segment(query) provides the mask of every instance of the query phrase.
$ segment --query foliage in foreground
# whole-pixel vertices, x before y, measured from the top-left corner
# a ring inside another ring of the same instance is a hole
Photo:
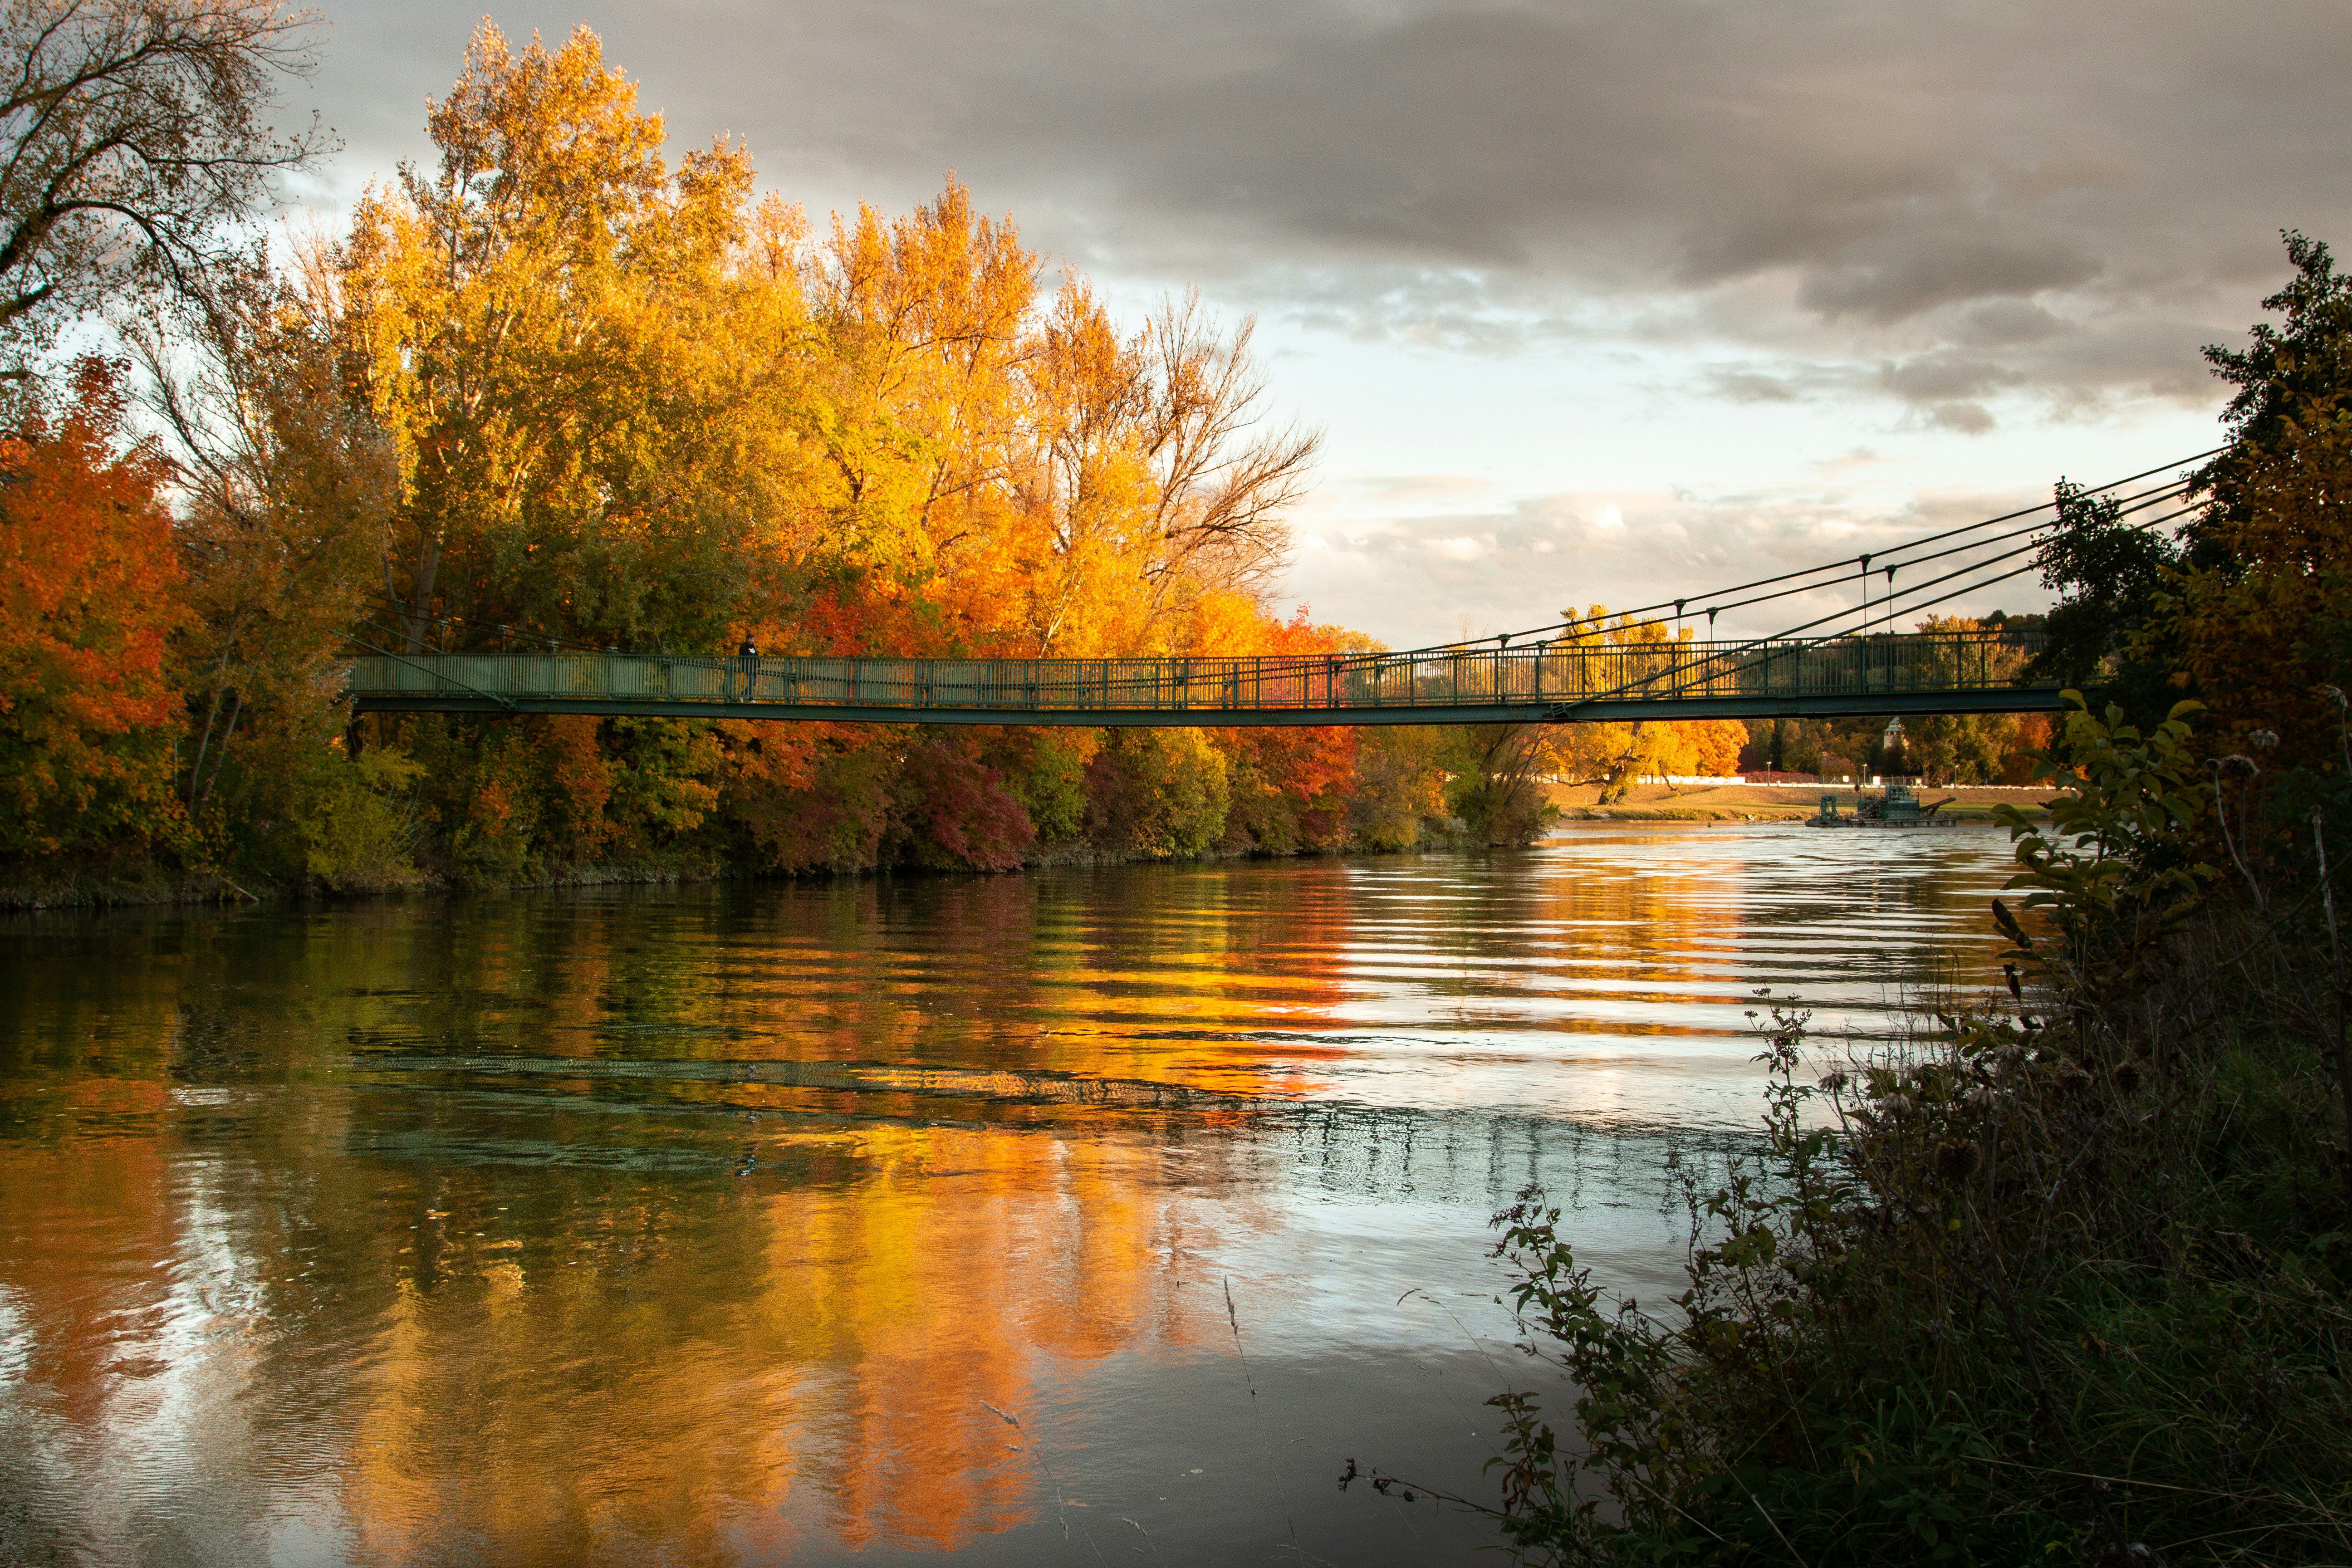
[[[1693,1192],[1689,1286],[1664,1314],[1605,1296],[1534,1191],[1498,1217],[1528,1352],[1572,1387],[1572,1433],[1537,1389],[1505,1394],[1504,1525],[1522,1558],[1540,1562],[2344,1563],[2352,1552],[2352,1254],[2342,1104],[2344,973],[2317,880],[2264,901],[2215,899],[2213,869],[2185,852],[2214,795],[2191,756],[2185,711],[2143,735],[2116,710],[2069,716],[2053,822],[2014,826],[2027,913],[1995,905],[2012,946],[2011,994],[1950,1015],[1912,1049],[1808,1079],[1805,1013],[1778,1002],[1763,1029],[1771,1082],[1760,1152],[1714,1192]]]

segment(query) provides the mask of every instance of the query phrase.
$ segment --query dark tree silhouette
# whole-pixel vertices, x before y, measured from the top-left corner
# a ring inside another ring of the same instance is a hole
[[[329,136],[316,125],[286,134],[265,121],[281,78],[306,74],[314,63],[302,46],[315,16],[268,0],[0,0],[0,330],[37,340],[64,320],[130,288],[151,287],[183,294],[236,250],[235,226],[266,201],[271,179],[327,150]]]

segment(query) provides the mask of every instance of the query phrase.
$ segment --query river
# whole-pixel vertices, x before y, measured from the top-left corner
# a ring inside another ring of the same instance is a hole
[[[1486,1220],[1531,1180],[1563,1205],[1580,1253],[1619,1288],[1660,1301],[1679,1278],[1682,1175],[1717,1170],[1757,1119],[1756,991],[1801,994],[1827,1036],[1883,1037],[1890,1006],[1930,984],[1980,983],[1993,953],[1984,910],[2010,866],[2003,834],[1587,823],[1524,852],[1052,870],[1018,876],[589,889],[362,904],[18,916],[0,924],[0,1562],[247,1564],[973,1561],[992,1563],[1473,1563],[1493,1534],[1457,1509],[1335,1484],[1347,1461],[1488,1498],[1492,1392],[1560,1385],[1511,1349]]]

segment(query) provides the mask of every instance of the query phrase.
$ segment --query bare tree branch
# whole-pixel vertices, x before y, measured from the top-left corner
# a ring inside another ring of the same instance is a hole
[[[1166,300],[1147,330],[1154,398],[1143,447],[1155,468],[1159,493],[1156,524],[1163,541],[1162,580],[1179,573],[1226,587],[1256,587],[1286,563],[1291,544],[1286,513],[1307,491],[1323,432],[1294,425],[1259,430],[1265,416],[1266,383],[1250,351],[1255,321],[1245,317],[1226,340],[1203,310],[1196,289]]]
[[[237,226],[266,204],[272,177],[309,163],[331,144],[318,125],[287,135],[264,121],[281,78],[308,74],[314,63],[303,47],[316,16],[273,0],[0,0],[0,331],[37,343],[75,313],[141,289],[180,299],[238,253]]]

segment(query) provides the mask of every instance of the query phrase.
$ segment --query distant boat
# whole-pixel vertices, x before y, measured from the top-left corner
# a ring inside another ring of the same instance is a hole
[[[1950,819],[1940,819],[1937,813],[1958,798],[1954,796],[1922,805],[1908,784],[1890,780],[1883,791],[1873,794],[1858,794],[1852,812],[1843,814],[1839,811],[1839,797],[1833,794],[1822,795],[1819,813],[1808,821],[1813,826],[1880,827],[1938,826]]]

